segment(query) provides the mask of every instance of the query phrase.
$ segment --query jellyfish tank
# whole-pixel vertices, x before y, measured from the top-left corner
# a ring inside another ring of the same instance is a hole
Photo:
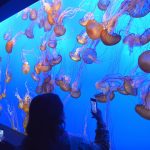
[[[90,98],[95,98],[97,102],[97,107],[101,110],[103,118],[110,135],[110,150],[149,150],[150,148],[150,47],[150,28],[149,24],[150,20],[150,0],[56,0],[40,0],[22,9],[0,23],[0,123],[20,132],[24,134],[28,121],[29,107],[33,97],[40,94],[47,93],[54,93],[59,95],[63,103],[65,113],[66,131],[75,135],[86,139],[93,142],[95,137],[96,121],[92,118]]]

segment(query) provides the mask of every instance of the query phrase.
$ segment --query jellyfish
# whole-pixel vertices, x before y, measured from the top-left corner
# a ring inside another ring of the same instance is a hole
[[[63,91],[67,92],[71,90],[70,82],[71,80],[69,76],[67,75],[61,75],[60,77],[55,79],[55,83],[57,83]]]
[[[44,25],[43,25],[45,33],[46,32],[50,31],[52,27],[50,23],[49,25],[49,21],[48,23],[47,19],[44,20]]]
[[[126,44],[131,48],[145,45],[146,44],[150,41],[150,28],[149,28],[145,30],[143,34],[139,35],[137,33],[137,35],[133,33],[132,33],[128,35],[124,38],[123,43]]]
[[[41,85],[37,85],[36,88],[36,93],[38,94],[42,94],[43,92],[43,86]]]
[[[8,67],[6,70],[5,77],[5,82],[8,83],[12,80],[12,74],[8,71]]]
[[[48,46],[51,48],[56,48],[57,44],[57,41],[54,39],[55,40],[51,39],[48,41]]]
[[[89,37],[94,40],[99,39],[101,35],[102,29],[103,31],[103,26],[101,24],[94,20],[89,20],[86,26],[86,31]]]
[[[29,8],[25,8],[22,13],[22,20],[27,20],[28,18],[29,12]]]
[[[32,24],[25,30],[25,34],[27,38],[32,39],[34,38],[34,35],[33,31],[34,27],[34,23],[30,23]]]
[[[16,42],[18,37],[21,37],[19,36],[24,35],[24,32],[18,32],[11,40],[7,41],[5,48],[7,53],[11,53],[14,45],[15,45]]]
[[[69,55],[72,60],[77,62],[81,60],[80,54],[81,52],[84,48],[84,46],[77,48],[74,52],[70,52]]]
[[[53,11],[59,11],[61,7],[61,2],[62,4],[61,0],[54,0],[53,5],[52,3],[52,7]]]
[[[94,14],[92,12],[88,12],[88,14],[87,12],[81,20],[80,18],[80,23],[82,26],[86,26],[89,20],[94,20]]]
[[[145,86],[147,87],[143,87],[141,91],[142,104],[138,104],[135,106],[135,110],[139,115],[145,119],[150,120],[150,88],[149,84],[147,85]]]
[[[40,79],[36,73],[34,71],[31,75],[32,79],[35,81],[40,81]]]
[[[99,0],[98,4],[98,8],[103,11],[105,11],[108,7],[109,3],[110,5],[110,0]]]
[[[141,70],[145,72],[146,73],[150,73],[150,50],[148,50],[144,51],[139,57],[138,60],[138,64]]]
[[[30,9],[29,14],[30,21],[31,19],[32,21],[37,19],[38,14],[36,9]]]
[[[77,35],[77,39],[78,43],[82,44],[86,44],[87,42],[88,37],[86,32],[82,32],[81,34]]]
[[[56,49],[54,47],[52,54],[52,58],[53,56],[52,61],[52,66],[59,64],[62,60],[62,56],[58,54],[57,53]]]
[[[138,18],[146,16],[150,11],[150,1],[148,0],[131,0],[133,1],[129,0],[125,0],[122,4],[122,8],[125,7],[126,9],[125,8],[125,13],[126,13],[132,17],[134,18]]]
[[[66,29],[63,24],[63,21],[65,17],[70,16],[72,17],[75,16],[76,13],[80,11],[80,8],[73,8],[75,9],[71,8],[68,8],[62,12],[59,16],[57,20],[56,24],[54,28],[55,35],[57,36],[61,36],[65,34],[66,30]]]
[[[84,63],[89,64],[93,64],[91,63],[96,62],[97,56],[97,54],[95,50],[90,48],[89,48],[85,50],[82,55],[82,60],[83,58]]]
[[[111,34],[109,34],[107,30],[103,30],[101,33],[100,37],[102,41],[105,45],[110,46],[114,45],[120,42],[121,38],[121,36],[120,35],[115,33]]]
[[[55,35],[59,37],[60,36],[64,35],[66,31],[66,28],[61,24],[62,25],[56,24],[58,25],[55,25],[54,29]]]
[[[40,46],[40,50],[43,51],[45,51],[47,46],[47,41],[43,40]]]
[[[72,83],[70,93],[71,97],[75,98],[79,98],[81,95],[81,93],[78,83],[79,85],[78,81],[76,81]]]
[[[97,94],[95,94],[95,98],[98,102],[105,103],[109,101],[109,100],[113,100],[115,96],[114,92],[112,92],[108,94],[101,93]]]
[[[104,81],[98,81],[100,82],[96,82],[95,85],[96,89],[100,91],[104,94],[107,94],[110,90],[110,86],[108,82]]]
[[[22,66],[22,70],[24,74],[28,74],[30,70],[30,66],[28,62],[26,62],[28,61],[24,62]]]
[[[123,84],[117,88],[117,90],[120,94],[129,95],[137,96],[138,90],[133,84],[133,80],[130,76],[126,76],[122,78]]]
[[[3,37],[4,37],[4,40],[10,41],[12,38],[11,32],[9,31],[5,33]]]

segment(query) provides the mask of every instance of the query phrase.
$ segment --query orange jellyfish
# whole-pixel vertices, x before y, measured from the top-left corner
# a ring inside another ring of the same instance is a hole
[[[34,38],[34,35],[33,31],[34,27],[34,23],[30,23],[32,24],[25,30],[25,34],[27,38],[32,39]]]
[[[71,80],[69,76],[65,75],[64,74],[59,82],[59,85],[62,90],[65,91],[66,91],[66,92],[71,90],[70,82]]]
[[[105,94],[109,92],[110,90],[110,86],[108,82],[102,81],[98,81],[100,82],[96,82],[95,85],[96,89],[101,91],[101,92]]]
[[[12,51],[12,49],[15,43],[15,41],[11,40],[9,40],[6,44],[6,49],[7,53],[11,53]]]
[[[29,12],[29,8],[25,8],[23,11],[22,16],[22,20],[27,20],[28,18]]]
[[[30,70],[30,66],[28,62],[26,61],[25,61],[22,66],[22,70],[24,74],[28,74]]]
[[[102,41],[105,45],[110,46],[114,45],[120,42],[121,38],[121,36],[120,35],[115,33],[111,34],[109,34],[107,30],[104,30],[101,32],[101,36],[100,37]]]
[[[61,7],[61,0],[54,0],[53,5],[52,3],[52,7],[53,11],[59,11]]]
[[[32,79],[35,81],[40,81],[40,79],[36,73],[34,71],[31,75]]]
[[[130,77],[125,77],[124,80],[124,88],[127,93],[134,96],[137,96],[137,91],[138,93],[137,88],[135,88],[132,84],[133,81],[132,80]]]
[[[43,41],[40,46],[40,50],[43,51],[45,51],[47,46],[47,42],[45,41]]]
[[[101,24],[94,20],[89,20],[86,26],[86,31],[89,37],[94,40],[99,39],[102,31],[103,30],[103,26]]]
[[[143,89],[146,90],[144,92],[146,93],[141,93],[142,95],[143,104],[137,104],[135,107],[135,111],[142,117],[148,120],[150,120],[150,87],[149,85],[147,89]]]
[[[79,98],[81,96],[81,92],[77,81],[76,81],[73,83],[72,84],[70,92],[71,97],[75,98]]]
[[[80,53],[82,51],[83,47],[79,48],[77,48],[74,52],[70,52],[69,55],[72,60],[77,62],[81,60]]]
[[[146,73],[150,73],[150,50],[148,50],[144,51],[139,57],[138,60],[138,64],[141,70],[145,72]]]
[[[86,32],[83,33],[83,31],[81,34],[77,35],[77,39],[78,43],[82,44],[86,44],[87,42],[88,37]]]
[[[96,94],[95,97],[98,102],[105,103],[109,101],[109,100],[113,100],[115,96],[114,92],[111,92],[107,94],[102,93]]]
[[[37,18],[37,10],[35,9],[31,9],[29,13],[29,16],[30,20],[36,20]]]
[[[18,32],[12,39],[7,41],[5,48],[7,53],[11,53],[14,46],[18,37],[21,37],[19,36],[24,35],[24,32]]]
[[[66,28],[61,24],[59,25],[58,23],[56,26],[55,24],[54,31],[56,36],[61,36],[65,34],[66,30]]]
[[[44,21],[44,25],[43,25],[45,33],[46,32],[50,31],[52,27],[51,24],[49,24],[48,20],[45,19]]]
[[[57,44],[57,41],[55,40],[50,39],[48,42],[48,46],[51,48],[56,48]]]

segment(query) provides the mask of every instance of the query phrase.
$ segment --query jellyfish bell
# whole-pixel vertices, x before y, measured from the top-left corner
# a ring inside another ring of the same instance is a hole
[[[12,38],[12,36],[10,32],[6,32],[3,37],[4,39],[5,40],[10,41]]]
[[[39,63],[34,66],[34,71],[35,69],[36,74],[40,74],[41,72]]]
[[[102,41],[105,45],[110,46],[114,45],[120,42],[121,38],[122,37],[118,34],[114,33],[113,34],[107,33],[109,32],[105,29],[101,32],[101,36],[100,37]]]
[[[15,41],[14,40],[10,40],[6,43],[6,47],[5,48],[7,53],[11,53],[12,51],[13,45],[14,47]]]
[[[103,30],[103,26],[101,24],[94,20],[89,20],[86,26],[86,31],[89,37],[94,40],[99,39],[102,31]]]
[[[77,62],[81,60],[81,59],[80,55],[78,51],[74,51],[76,52],[70,52],[69,55],[72,60]]]
[[[61,55],[57,55],[57,57],[53,57],[52,61],[52,65],[56,65],[60,63],[62,60],[62,56]]]
[[[75,98],[79,98],[81,96],[81,92],[79,86],[78,87],[78,82],[76,80],[72,85],[70,91],[70,93],[71,97]]]
[[[97,57],[97,54],[95,50],[90,48],[89,48],[85,50],[82,55],[82,60],[83,58],[84,63],[89,64],[91,64],[96,61]]]
[[[114,92],[110,92],[112,93],[109,93],[109,100],[107,95],[107,94],[100,93],[95,95],[95,99],[99,102],[104,103],[108,102],[110,100],[113,100],[115,96]]]
[[[134,96],[137,96],[138,90],[137,92],[137,88],[133,87],[132,84],[132,79],[130,77],[126,77],[124,80],[124,88],[127,93]]]
[[[38,94],[42,94],[43,92],[43,86],[42,85],[38,85],[36,88],[36,93]]]
[[[57,44],[57,41],[55,40],[49,40],[48,42],[48,46],[51,48],[56,48]]]
[[[64,35],[66,31],[66,29],[63,24],[57,24],[56,26],[55,24],[54,31],[56,36],[58,37]]]
[[[84,33],[79,34],[81,35],[77,35],[77,39],[78,43],[82,44],[86,44],[87,42],[88,36],[87,38],[87,33],[86,32]]]
[[[37,10],[35,9],[31,9],[29,13],[29,16],[30,20],[36,20],[37,18]]]
[[[139,57],[138,60],[138,64],[141,70],[145,72],[146,73],[150,73],[150,50],[148,50],[144,51]]]
[[[28,62],[26,61],[25,61],[22,66],[22,70],[24,74],[28,74],[30,70],[30,66]]]
[[[59,11],[61,7],[61,0],[60,1],[56,1],[56,3],[54,0],[54,4],[53,2],[52,6],[53,11]]]
[[[52,15],[50,14],[47,15],[47,20],[50,25],[54,25],[56,22]]]
[[[51,70],[52,68],[52,66],[48,64],[44,64],[40,63],[39,66],[40,71],[43,72],[47,72]]]
[[[1,94],[0,95],[0,100],[4,99],[3,98]]]
[[[101,91],[103,94],[107,94],[110,90],[110,86],[108,82],[102,82],[104,81],[100,82],[96,82],[95,85],[96,89]]]
[[[141,104],[137,104],[135,107],[135,109],[136,113],[140,115],[141,117],[145,119],[150,120],[150,109],[145,108],[145,106]]]
[[[44,31],[46,32],[50,31],[52,27],[51,24],[49,24],[48,20],[45,20],[44,23],[43,28],[44,26]]]
[[[45,83],[43,85],[43,89],[44,93],[51,93],[54,89],[54,85],[53,84]]]
[[[31,27],[27,28],[25,31],[25,34],[27,38],[32,39],[34,38],[33,28],[29,28]]]
[[[66,91],[66,92],[71,90],[70,81],[71,80],[69,76],[65,75],[64,74],[61,78],[60,82],[59,80],[59,85],[62,90],[65,91]]]
[[[41,43],[43,44],[40,45],[40,49],[41,51],[45,51],[46,50],[46,46],[47,42],[45,41]]]
[[[51,75],[49,75],[44,79],[44,83],[49,83],[51,80]]]
[[[107,0],[104,4],[104,2],[101,2],[101,0],[99,0],[98,4],[97,4],[99,9],[103,11],[107,10],[108,6],[110,2],[111,1]]]
[[[40,79],[36,73],[34,71],[31,75],[32,79],[35,81],[40,81]]]
[[[121,86],[117,88],[118,93],[125,95],[129,95],[129,93],[124,89],[125,88]]]

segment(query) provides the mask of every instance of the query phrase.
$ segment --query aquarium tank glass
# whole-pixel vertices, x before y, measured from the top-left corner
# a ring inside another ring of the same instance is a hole
[[[24,133],[28,120],[29,105],[33,97],[39,94],[46,93],[55,93],[59,95],[64,105],[65,111],[66,131],[75,135],[80,136],[90,141],[94,141],[96,122],[92,117],[90,98],[96,98],[98,107],[101,111],[106,125],[110,133],[110,145],[112,150],[150,150],[150,54],[150,28],[149,24],[150,20],[150,0],[56,0],[41,0],[37,2],[0,23],[0,123],[8,126],[15,130]]]

